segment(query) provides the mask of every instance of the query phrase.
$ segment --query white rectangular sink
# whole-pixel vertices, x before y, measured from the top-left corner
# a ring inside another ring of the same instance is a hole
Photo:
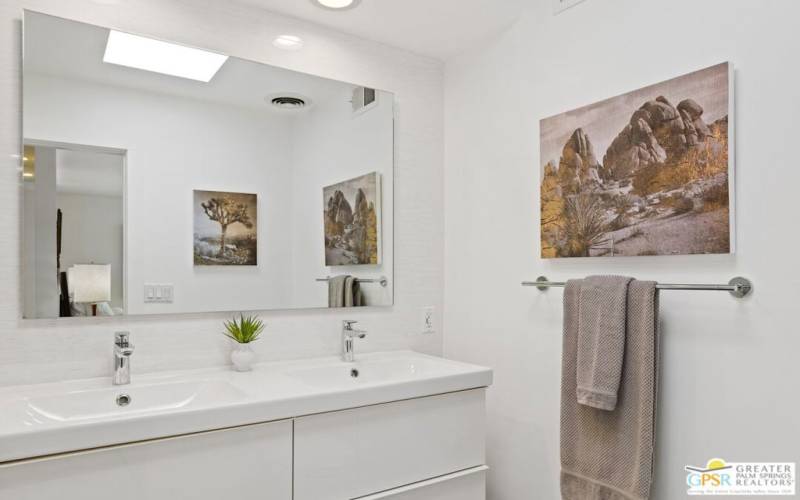
[[[151,374],[133,373],[131,385],[113,386],[110,377],[23,386],[0,388],[0,467],[9,462],[55,454],[292,418],[307,415],[409,399],[488,386],[492,381],[492,371],[487,368],[407,351],[358,354],[356,362],[346,363],[335,357],[256,364],[252,372],[238,374],[227,367]],[[121,395],[127,398],[122,406],[116,401]]]
[[[223,381],[206,381],[166,383],[146,385],[117,386],[104,389],[82,390],[30,398],[26,398],[28,408],[42,417],[57,421],[75,421],[108,418],[179,409],[229,403],[243,400],[247,396],[242,391]]]

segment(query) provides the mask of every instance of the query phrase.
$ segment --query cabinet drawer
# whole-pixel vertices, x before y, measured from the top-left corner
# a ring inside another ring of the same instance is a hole
[[[284,421],[127,445],[71,454],[10,465],[0,468],[0,500],[29,500],[60,499],[71,500],[217,500],[230,497],[239,500],[292,500],[292,421]]]
[[[356,500],[485,500],[485,477],[488,467],[483,466],[402,487],[392,490],[362,497]]]
[[[485,461],[485,391],[480,389],[466,391],[304,417],[295,420],[295,500],[345,500],[391,489],[483,465]]]

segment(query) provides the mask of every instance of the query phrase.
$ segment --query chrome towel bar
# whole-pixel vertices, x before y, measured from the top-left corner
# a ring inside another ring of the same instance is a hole
[[[737,298],[743,298],[753,291],[753,286],[751,281],[742,277],[735,277],[726,284],[657,284],[656,288],[662,290],[690,290],[713,291],[727,291],[733,296]],[[523,281],[521,286],[528,286],[535,287],[542,291],[552,287],[564,287],[567,283],[550,281],[544,276],[540,276],[534,281]]]
[[[370,278],[356,278],[357,283],[378,283],[382,287],[386,287],[388,284],[388,279],[386,276],[382,276],[374,279]],[[319,282],[328,282],[331,278],[330,276],[323,278],[317,278],[316,281]]]

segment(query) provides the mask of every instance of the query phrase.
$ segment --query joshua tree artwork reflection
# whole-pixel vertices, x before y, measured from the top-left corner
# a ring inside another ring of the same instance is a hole
[[[257,265],[257,194],[251,194],[195,190],[194,195],[194,262],[195,266],[220,265],[236,265],[253,266]]]

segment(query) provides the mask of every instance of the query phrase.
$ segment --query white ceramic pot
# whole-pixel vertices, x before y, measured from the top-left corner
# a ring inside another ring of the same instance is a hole
[[[236,371],[243,372],[251,371],[253,362],[254,362],[256,356],[250,344],[243,344],[235,342],[231,354],[231,360]]]

